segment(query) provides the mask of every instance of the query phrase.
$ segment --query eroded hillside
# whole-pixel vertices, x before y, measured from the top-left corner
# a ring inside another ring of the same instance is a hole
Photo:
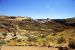
[[[50,19],[52,20],[48,19],[35,19],[35,20],[31,18],[26,17],[25,19],[25,17],[21,17],[7,16],[0,16],[0,45],[4,45],[2,44],[6,45],[13,46],[39,46],[54,47],[64,47],[73,48],[71,49],[75,48],[75,22],[74,18],[68,19]]]

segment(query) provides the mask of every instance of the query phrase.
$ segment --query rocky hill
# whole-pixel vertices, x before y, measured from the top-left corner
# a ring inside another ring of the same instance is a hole
[[[2,44],[6,45],[13,46],[39,46],[54,47],[62,47],[73,48],[71,49],[75,48],[75,18],[63,19],[33,19],[29,17],[22,17],[18,16],[20,17],[10,16],[0,16],[0,45],[4,45]]]

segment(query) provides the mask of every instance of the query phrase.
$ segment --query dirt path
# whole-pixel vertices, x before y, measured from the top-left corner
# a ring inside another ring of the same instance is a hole
[[[30,46],[2,46],[1,50],[59,50],[56,48],[54,48],[42,47]]]

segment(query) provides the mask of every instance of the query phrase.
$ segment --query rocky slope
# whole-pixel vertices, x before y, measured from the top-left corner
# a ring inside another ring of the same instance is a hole
[[[53,47],[65,47],[74,49],[75,47],[75,18],[65,19],[35,19],[35,20],[31,18],[20,17],[8,16],[0,16],[0,45],[4,45],[2,44],[6,45],[15,46],[38,46]]]

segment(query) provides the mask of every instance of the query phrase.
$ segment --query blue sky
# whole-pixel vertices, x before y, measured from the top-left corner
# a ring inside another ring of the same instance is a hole
[[[0,0],[0,15],[4,15],[13,16],[27,16],[31,17],[35,19],[36,18],[64,18],[75,17],[75,0]]]

